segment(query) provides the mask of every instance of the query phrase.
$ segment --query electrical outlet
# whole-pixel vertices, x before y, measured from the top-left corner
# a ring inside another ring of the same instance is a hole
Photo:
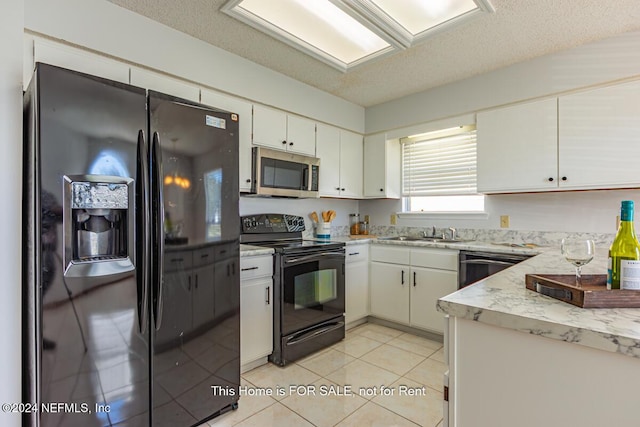
[[[501,215],[500,218],[500,227],[503,228],[509,228],[510,224],[510,217],[507,215]]]
[[[392,225],[396,225],[397,223],[397,215],[395,214],[391,214],[390,219],[390,224]]]

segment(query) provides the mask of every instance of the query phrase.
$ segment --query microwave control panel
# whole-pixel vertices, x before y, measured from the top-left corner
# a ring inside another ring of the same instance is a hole
[[[243,234],[256,233],[276,233],[297,232],[301,232],[305,230],[304,218],[299,216],[280,214],[261,214],[259,215],[255,215],[243,216],[241,221]]]

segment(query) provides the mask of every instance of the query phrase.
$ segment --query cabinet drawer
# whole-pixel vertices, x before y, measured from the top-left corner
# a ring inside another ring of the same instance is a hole
[[[164,272],[188,269],[192,268],[193,263],[192,261],[193,255],[193,251],[186,250],[188,251],[173,251],[165,253],[164,260]]]
[[[240,258],[240,265],[241,275],[240,273],[241,280],[250,279],[260,277],[270,277],[273,273],[273,256],[258,256],[256,257],[244,257]]]
[[[360,262],[364,262],[368,261],[369,255],[369,245],[349,245],[345,247],[345,260],[346,264],[350,264]]]
[[[403,247],[394,247],[378,245],[371,246],[371,261],[374,261],[388,263],[410,265],[410,252],[409,248]]]
[[[213,263],[214,261],[214,247],[213,246],[200,249],[193,251],[193,266],[196,267]]]
[[[458,251],[443,249],[411,249],[411,265],[414,266],[438,269],[446,270],[457,271],[458,267]]]

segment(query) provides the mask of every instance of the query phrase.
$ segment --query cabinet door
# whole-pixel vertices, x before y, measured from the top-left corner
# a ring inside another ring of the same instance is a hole
[[[254,144],[282,150],[286,150],[287,144],[287,116],[285,112],[255,104],[253,106],[253,142]]]
[[[328,125],[318,124],[317,129],[317,157],[321,159],[320,170],[319,192],[321,196],[335,197],[340,195],[340,129]]]
[[[416,267],[412,267],[410,280],[411,284],[411,293],[410,312],[411,326],[421,328],[440,333],[444,332],[444,315],[436,310],[436,305],[438,299],[456,291],[458,282],[457,277],[457,272],[446,270],[440,270]]]
[[[239,275],[239,267],[236,263],[236,260],[232,258],[216,260],[215,266],[214,303],[214,310],[216,319],[223,318],[232,312],[234,307],[237,307],[238,292],[237,283],[233,276]]]
[[[379,134],[364,137],[363,156],[364,160],[363,173],[363,189],[364,197],[371,198],[399,198],[401,193],[400,183],[401,171],[401,148],[398,140],[386,140],[386,134]]]
[[[559,101],[559,158],[560,188],[594,188],[637,187],[640,182],[640,169],[637,162],[640,157],[639,137],[640,133],[640,81],[634,81],[629,83],[621,84],[561,97]]]
[[[499,192],[545,190],[557,188],[557,100],[554,98],[485,112],[477,114],[477,186],[479,192]]]
[[[272,282],[271,278],[264,278],[260,279],[246,280],[241,282],[241,321],[240,319],[241,330],[240,334],[241,340],[241,364],[245,364],[266,356],[272,353],[273,349],[273,341]]]
[[[195,102],[200,102],[200,92],[198,87],[185,83],[179,80],[145,70],[133,67],[130,76],[132,85],[153,90]]]
[[[183,270],[184,271],[164,272],[163,293],[163,300],[172,302],[163,306],[161,328],[156,331],[156,344],[161,345],[170,343],[174,345],[178,344],[182,337],[190,332],[192,328],[192,278],[191,274]]]
[[[409,274],[409,267],[407,266],[372,262],[370,268],[371,315],[404,324],[409,324],[409,297],[410,293]]]
[[[211,323],[214,319],[214,284],[215,278],[214,265],[210,264],[193,270],[191,275],[192,285],[193,329]]]
[[[345,271],[345,315],[347,324],[353,321],[361,319],[367,316],[369,312],[368,308],[369,304],[369,268],[367,262],[358,262],[356,263],[346,264]]]
[[[287,151],[310,156],[316,156],[316,123],[308,119],[302,117],[291,115],[287,115]]]
[[[340,180],[341,196],[353,198],[361,198],[363,189],[363,141],[361,135],[347,131],[341,131],[340,140]]]
[[[239,190],[242,192],[249,192],[251,188],[252,147],[251,142],[252,118],[252,105],[247,101],[207,90],[201,90],[201,102],[206,105],[235,113],[239,115]]]

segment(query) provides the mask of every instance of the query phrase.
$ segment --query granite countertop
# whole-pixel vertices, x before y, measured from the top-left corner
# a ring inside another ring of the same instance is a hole
[[[274,253],[274,249],[272,248],[263,247],[245,244],[240,244],[240,257],[256,256],[263,255],[271,255]]]
[[[533,256],[543,252],[550,248],[538,246],[532,248],[524,246],[518,245],[501,244],[489,242],[477,241],[443,242],[417,241],[413,240],[407,241],[392,240],[383,237],[372,240],[377,244],[414,247],[427,247],[449,249],[459,250],[482,251],[504,253],[524,254]]]
[[[558,249],[551,248],[536,256],[440,299],[437,304],[438,311],[453,316],[585,346],[640,358],[640,309],[583,309],[529,290],[525,286],[525,274],[573,274],[575,270],[561,255]],[[602,248],[597,251],[593,261],[583,268],[583,274],[605,274],[607,269],[607,250]]]

